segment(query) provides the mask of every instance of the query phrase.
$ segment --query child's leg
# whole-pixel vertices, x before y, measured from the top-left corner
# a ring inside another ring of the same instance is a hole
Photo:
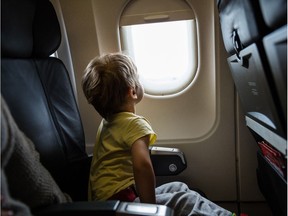
[[[183,183],[179,182],[168,183],[160,186],[161,187],[156,188],[156,200],[157,204],[160,204],[168,206],[174,209],[175,215],[179,215],[186,216],[191,215],[224,216],[230,216],[233,214],[205,198],[198,193],[189,189],[187,185]]]
[[[184,183],[183,182],[179,182],[175,181],[176,182],[172,182],[164,184],[158,187],[157,187],[155,191],[156,195],[158,194],[169,193],[179,192],[181,191],[186,192],[190,191],[189,187]]]

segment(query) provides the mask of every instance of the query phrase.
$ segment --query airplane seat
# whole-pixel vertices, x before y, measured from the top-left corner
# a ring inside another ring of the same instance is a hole
[[[257,176],[259,188],[270,205],[272,210],[275,215],[286,215],[287,211],[287,199],[286,195],[287,185],[287,168],[286,164],[287,158],[287,0],[276,0],[272,1],[266,0],[217,0],[221,30],[225,48],[229,56],[227,60],[245,116],[246,124],[253,135],[256,143],[259,147],[259,151],[257,154],[258,163]]]
[[[53,7],[49,1],[41,0],[27,0],[23,1],[11,0],[2,0],[1,15],[2,20],[1,35],[1,47],[2,51],[1,66],[1,92],[7,103],[15,120],[20,128],[34,143],[41,156],[41,162],[50,172],[62,190],[69,194],[75,200],[86,200],[88,187],[87,184],[90,164],[89,159],[85,151],[85,141],[80,117],[70,81],[70,79],[65,67],[59,59],[50,57],[57,49],[61,40],[61,36],[59,24]]]

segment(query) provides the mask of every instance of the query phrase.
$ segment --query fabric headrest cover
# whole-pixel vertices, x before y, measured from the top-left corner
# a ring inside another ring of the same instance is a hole
[[[2,57],[16,58],[47,57],[56,51],[60,44],[61,40],[61,32],[57,17],[53,6],[49,0],[2,0],[1,5],[1,45]]]

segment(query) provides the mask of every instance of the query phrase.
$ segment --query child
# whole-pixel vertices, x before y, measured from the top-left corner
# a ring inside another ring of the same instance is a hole
[[[156,135],[147,119],[141,116],[136,115],[136,104],[140,102],[143,97],[144,91],[139,79],[136,67],[133,62],[127,55],[117,53],[100,56],[94,59],[89,63],[85,71],[82,81],[82,87],[85,95],[89,103],[92,104],[97,111],[103,118],[97,133],[90,173],[89,188],[89,200],[102,200],[117,199],[122,201],[158,204],[166,205],[174,209],[176,215],[232,215],[232,213],[218,206],[200,195],[196,192],[190,190],[184,183],[176,182],[165,184],[155,189],[155,179],[154,172],[149,153],[149,145],[152,145],[156,139]]]

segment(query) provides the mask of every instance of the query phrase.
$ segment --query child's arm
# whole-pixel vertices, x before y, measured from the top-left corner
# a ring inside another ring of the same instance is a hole
[[[137,190],[140,200],[143,203],[150,203],[154,204],[156,203],[155,196],[155,177],[153,168],[152,163],[150,157],[148,146],[149,144],[149,136],[146,136],[139,139],[133,143],[131,151],[132,153],[132,157],[133,167],[134,177]]]

